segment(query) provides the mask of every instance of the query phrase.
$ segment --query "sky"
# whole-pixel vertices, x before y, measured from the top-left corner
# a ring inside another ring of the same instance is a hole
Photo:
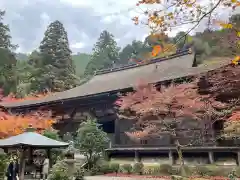
[[[90,53],[94,44],[102,31],[107,30],[113,34],[119,46],[122,47],[135,39],[138,40],[143,40],[149,32],[149,29],[143,25],[134,25],[131,18],[139,14],[139,10],[135,5],[138,0],[122,0],[118,1],[114,0],[17,0],[0,0],[0,9],[6,11],[4,22],[9,25],[11,32],[13,44],[14,43],[19,45],[17,52],[29,53],[38,47],[44,35],[44,33],[48,25],[53,21],[58,20],[62,22],[68,34],[71,49],[73,53],[82,52]],[[173,31],[170,35],[175,35],[177,31],[189,29],[185,26]],[[204,27],[197,27],[201,30]],[[224,17],[226,14],[222,14]]]

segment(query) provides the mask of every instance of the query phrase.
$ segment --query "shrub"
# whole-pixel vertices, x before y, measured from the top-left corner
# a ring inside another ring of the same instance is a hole
[[[133,167],[133,172],[136,174],[141,175],[143,172],[144,167],[143,163],[139,162],[138,162],[134,164]]]
[[[205,175],[210,176],[220,176],[227,177],[231,171],[230,169],[216,166],[215,165],[212,165],[207,167],[208,169],[207,174]]]
[[[92,158],[88,158],[87,162],[88,166],[88,169],[90,169],[95,166],[97,161],[101,158],[102,154],[107,146],[109,141],[109,139],[106,132],[105,132],[101,129],[99,124],[95,121],[97,120],[89,119],[85,122],[83,122],[78,130],[76,138],[76,145],[82,153],[84,155]]]
[[[197,166],[195,169],[197,174],[201,176],[207,176],[209,173],[209,168],[208,168],[205,166]]]
[[[234,169],[233,171],[232,171],[228,174],[228,178],[231,180],[236,180],[237,177],[236,172]]]
[[[149,175],[159,175],[160,173],[160,166],[158,165],[153,165],[149,166],[144,166],[144,174]]]
[[[77,170],[74,175],[75,176],[75,180],[84,180],[84,170],[81,168]]]
[[[181,166],[178,170],[178,174],[181,176],[187,177],[192,175],[193,173],[193,172],[190,167],[189,167],[185,165],[183,166]]]
[[[0,179],[4,179],[5,174],[7,167],[7,155],[5,153],[1,153],[0,156]]]
[[[161,164],[160,167],[160,174],[163,175],[172,175],[172,166],[168,164]]]
[[[128,173],[129,175],[132,171],[132,167],[131,164],[123,164],[121,167],[121,169],[123,173]]]
[[[105,162],[101,164],[99,164],[100,169],[99,167],[99,172],[105,174],[110,172],[110,168],[109,163]]]
[[[110,170],[113,172],[118,173],[120,165],[117,163],[110,163]]]
[[[71,180],[71,178],[68,174],[68,167],[66,163],[62,161],[58,161],[52,168],[48,177],[49,180],[60,180],[58,179],[65,180]]]
[[[235,172],[238,178],[239,176],[240,178],[240,167],[237,167],[235,170]]]

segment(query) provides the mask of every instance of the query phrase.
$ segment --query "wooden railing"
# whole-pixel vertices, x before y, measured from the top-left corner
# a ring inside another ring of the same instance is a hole
[[[120,142],[115,142],[114,139],[112,139],[110,144],[112,148],[121,147],[175,147],[174,141],[169,138],[165,138],[165,140],[158,139],[142,140],[137,142],[129,139],[127,136],[121,136],[120,138]],[[231,147],[240,146],[240,139],[234,138],[230,140],[228,139],[224,139],[221,132],[215,132],[214,135],[216,136],[212,137],[205,137],[204,141],[203,142],[203,138],[199,138],[199,140],[193,140],[186,138],[187,139],[183,139],[182,144],[187,144],[189,143],[190,145],[190,141],[192,142],[191,146],[194,147],[209,146],[224,147],[228,146]]]

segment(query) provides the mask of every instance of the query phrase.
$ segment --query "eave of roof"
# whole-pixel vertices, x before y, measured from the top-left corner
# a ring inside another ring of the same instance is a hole
[[[52,103],[62,102],[66,100],[86,98],[95,96],[100,95],[107,94],[114,91],[120,91],[129,88],[134,87],[139,79],[143,79],[149,83],[154,83],[190,76],[195,76],[199,74],[214,70],[223,66],[227,63],[220,63],[206,66],[195,67],[187,68],[175,66],[169,66],[163,67],[159,65],[159,70],[158,66],[153,64],[145,66],[139,67],[135,67],[131,69],[127,69],[122,71],[117,71],[110,73],[105,73],[95,76],[89,81],[82,85],[72,89],[62,92],[55,93],[51,95],[41,98],[42,99],[20,101],[14,102],[4,102],[0,103],[0,106],[7,108],[25,108],[33,106],[40,106]],[[194,55],[193,54],[188,54],[178,58],[186,59],[193,59]]]

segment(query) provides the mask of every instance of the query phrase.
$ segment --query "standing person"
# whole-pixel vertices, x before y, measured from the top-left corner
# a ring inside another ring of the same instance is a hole
[[[43,168],[42,172],[43,174],[43,178],[44,180],[47,179],[48,174],[49,170],[49,159],[47,158],[46,157],[43,163]]]
[[[19,166],[18,161],[16,156],[12,158],[11,159],[7,169],[7,175],[6,173],[7,179],[8,180],[18,180],[19,170]]]

